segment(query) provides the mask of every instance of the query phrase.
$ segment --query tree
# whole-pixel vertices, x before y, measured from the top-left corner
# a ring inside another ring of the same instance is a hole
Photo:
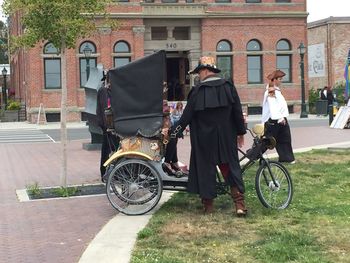
[[[33,47],[40,42],[51,42],[59,51],[61,55],[62,73],[61,82],[62,84],[61,97],[61,171],[60,180],[61,186],[67,187],[67,137],[66,118],[67,108],[66,49],[74,48],[78,39],[83,38],[95,32],[100,23],[109,23],[111,27],[115,27],[115,23],[108,21],[108,17],[106,13],[106,9],[111,0],[57,0],[53,1],[43,0],[4,0],[3,7],[4,13],[8,16],[20,16],[22,25],[24,28],[24,34],[17,36],[12,36],[10,40],[11,50],[15,51],[21,48],[28,47]]]
[[[7,64],[9,63],[8,58],[8,29],[6,24],[2,21],[0,21],[0,64]]]

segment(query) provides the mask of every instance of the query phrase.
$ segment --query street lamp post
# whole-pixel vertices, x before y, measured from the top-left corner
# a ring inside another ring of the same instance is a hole
[[[3,78],[4,82],[4,84],[2,88],[3,105],[3,106],[6,111],[7,107],[7,91],[6,93],[7,85],[7,79],[6,81],[7,75],[7,71],[5,67],[4,67],[2,71]]]
[[[300,55],[300,62],[301,80],[301,111],[300,118],[308,118],[308,114],[306,109],[305,96],[305,90],[304,71],[304,56],[306,52],[306,48],[302,42],[301,42],[298,48],[298,52]]]
[[[92,49],[87,45],[86,45],[83,50],[84,56],[85,54],[86,62],[86,72],[87,80],[89,79],[90,71],[90,67],[89,60],[91,56],[92,52]]]

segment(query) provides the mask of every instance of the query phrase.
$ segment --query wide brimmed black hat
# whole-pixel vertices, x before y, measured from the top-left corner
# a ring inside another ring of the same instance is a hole
[[[199,61],[197,67],[191,71],[189,71],[189,74],[195,74],[199,73],[200,70],[206,68],[215,73],[217,73],[221,72],[221,70],[217,68],[217,67],[215,63],[215,58],[213,57],[208,56],[204,56],[199,59]]]

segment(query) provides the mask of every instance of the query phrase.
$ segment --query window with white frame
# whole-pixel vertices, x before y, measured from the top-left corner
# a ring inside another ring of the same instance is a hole
[[[232,46],[229,40],[222,40],[220,41],[219,41],[216,48],[217,56],[217,67],[221,70],[220,74],[223,78],[228,79],[232,79]]]
[[[276,64],[277,68],[281,70],[286,74],[283,78],[283,82],[287,82],[288,83],[292,81],[291,59],[292,57],[291,45],[289,41],[284,39],[283,39],[279,41],[278,40],[276,47]]]
[[[80,57],[79,59],[79,63],[80,69],[79,67],[80,75],[80,87],[84,87],[90,75],[91,70],[90,69],[97,66],[96,49],[96,48],[95,44],[89,41],[85,41],[80,45],[79,50]]]
[[[125,41],[119,41],[115,44],[114,49],[114,67],[120,67],[125,65],[131,62],[131,52],[129,44]]]
[[[59,55],[59,49],[58,49],[51,43],[47,43],[44,47],[43,54],[44,52],[44,85],[45,89],[61,89],[61,59]]]
[[[252,40],[248,42],[247,47],[247,71],[248,83],[252,84],[257,83],[262,83],[263,80],[262,75],[263,70],[262,67],[262,55],[261,51],[262,51],[261,43],[257,40]]]

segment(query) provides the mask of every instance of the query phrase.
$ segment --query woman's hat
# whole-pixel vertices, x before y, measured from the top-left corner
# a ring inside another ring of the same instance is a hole
[[[278,69],[274,71],[268,75],[267,74],[267,79],[270,80],[271,80],[284,77],[286,74],[282,71]]]
[[[208,56],[204,56],[199,59],[199,61],[197,67],[191,71],[189,71],[189,74],[195,74],[199,73],[200,70],[206,68],[215,73],[217,73],[221,72],[221,70],[217,68],[217,67],[215,63],[215,58],[213,57]]]

